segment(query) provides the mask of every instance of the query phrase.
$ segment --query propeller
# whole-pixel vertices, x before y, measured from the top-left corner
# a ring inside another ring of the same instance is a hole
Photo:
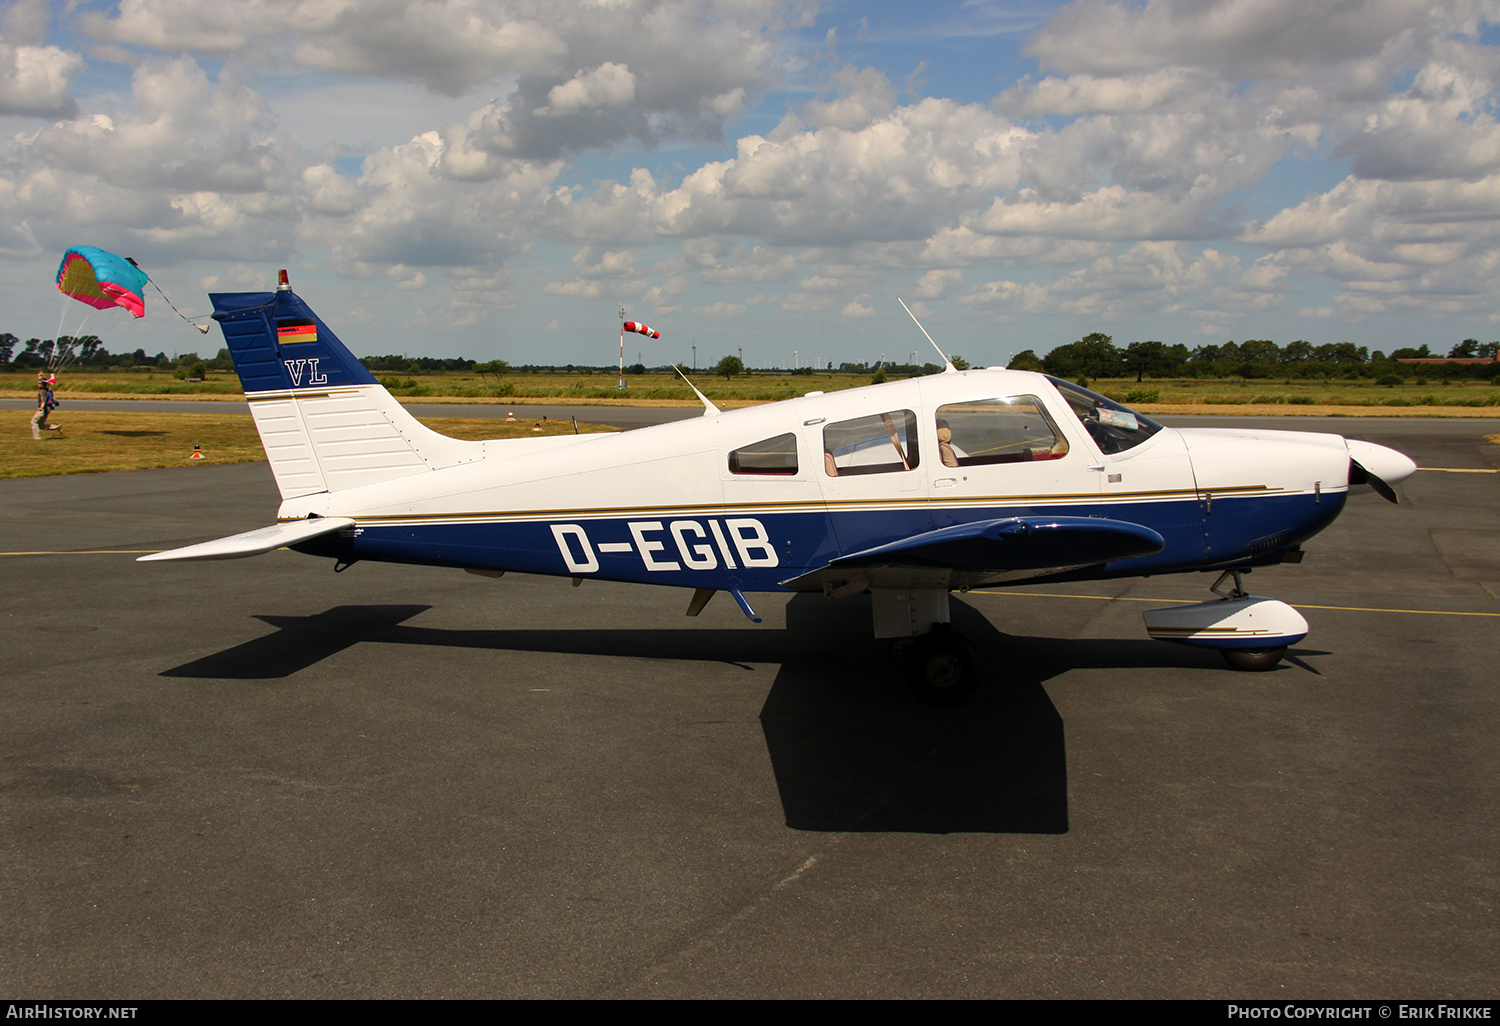
[[[1349,485],[1367,484],[1378,494],[1392,503],[1398,503],[1397,495],[1391,485],[1364,467],[1356,460],[1351,458],[1350,462]]]
[[[1407,479],[1418,469],[1415,462],[1402,453],[1384,446],[1358,439],[1344,439],[1350,459],[1348,482],[1351,488],[1358,485],[1365,485],[1392,503],[1399,502],[1393,486]]]

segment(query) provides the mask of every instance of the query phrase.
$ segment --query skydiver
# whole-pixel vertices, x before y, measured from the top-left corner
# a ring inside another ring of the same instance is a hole
[[[46,423],[51,411],[57,407],[53,389],[57,380],[55,372],[49,377],[46,371],[39,371],[37,381],[38,395],[37,410],[31,419],[31,427],[33,439],[40,440],[42,430],[57,431],[61,430],[59,425]]]

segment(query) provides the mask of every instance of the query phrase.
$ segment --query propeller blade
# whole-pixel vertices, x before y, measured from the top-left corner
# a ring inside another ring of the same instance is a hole
[[[1353,485],[1358,484],[1368,484],[1373,490],[1391,503],[1398,503],[1398,498],[1393,488],[1386,482],[1379,477],[1362,466],[1358,461],[1351,458],[1350,465],[1349,483]]]

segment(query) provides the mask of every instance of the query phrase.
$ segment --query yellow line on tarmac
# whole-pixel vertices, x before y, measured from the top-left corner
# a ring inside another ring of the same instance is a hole
[[[1181,604],[1192,600],[1121,596],[1079,595],[1017,592],[1006,590],[973,590],[971,594],[1023,597],[1078,599],[1105,601],[1115,601]],[[1476,612],[1335,606],[1294,603],[1287,603],[1295,608],[1343,611],[1361,611],[1366,612],[1489,617],[1500,617],[1500,612]]]
[[[1402,613],[1426,615],[1444,615],[1490,617],[1500,617],[1500,613],[1433,610],[1395,609],[1358,607],[1348,607],[1302,604],[1294,604],[1294,608],[1346,611],[1362,611],[1388,613]]]
[[[1423,471],[1433,471],[1457,473],[1500,473],[1500,469],[1482,469],[1460,468],[1442,468],[1418,467],[1417,469]]]

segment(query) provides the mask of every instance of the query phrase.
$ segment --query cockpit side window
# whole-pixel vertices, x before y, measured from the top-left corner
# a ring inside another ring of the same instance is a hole
[[[1055,426],[1036,396],[1015,396],[945,405],[938,408],[936,421],[939,459],[946,467],[957,467],[1057,459],[1068,453],[1068,443]]]
[[[728,467],[730,473],[738,475],[759,475],[792,476],[798,473],[797,447],[795,435],[790,432],[737,448],[729,454]]]
[[[824,429],[824,469],[827,476],[842,476],[899,472],[916,468],[919,464],[915,414],[908,410],[900,410],[829,424]]]
[[[1105,454],[1117,454],[1136,447],[1161,430],[1162,425],[1116,402],[1082,387],[1049,375],[1048,379],[1057,387],[1092,438]]]

